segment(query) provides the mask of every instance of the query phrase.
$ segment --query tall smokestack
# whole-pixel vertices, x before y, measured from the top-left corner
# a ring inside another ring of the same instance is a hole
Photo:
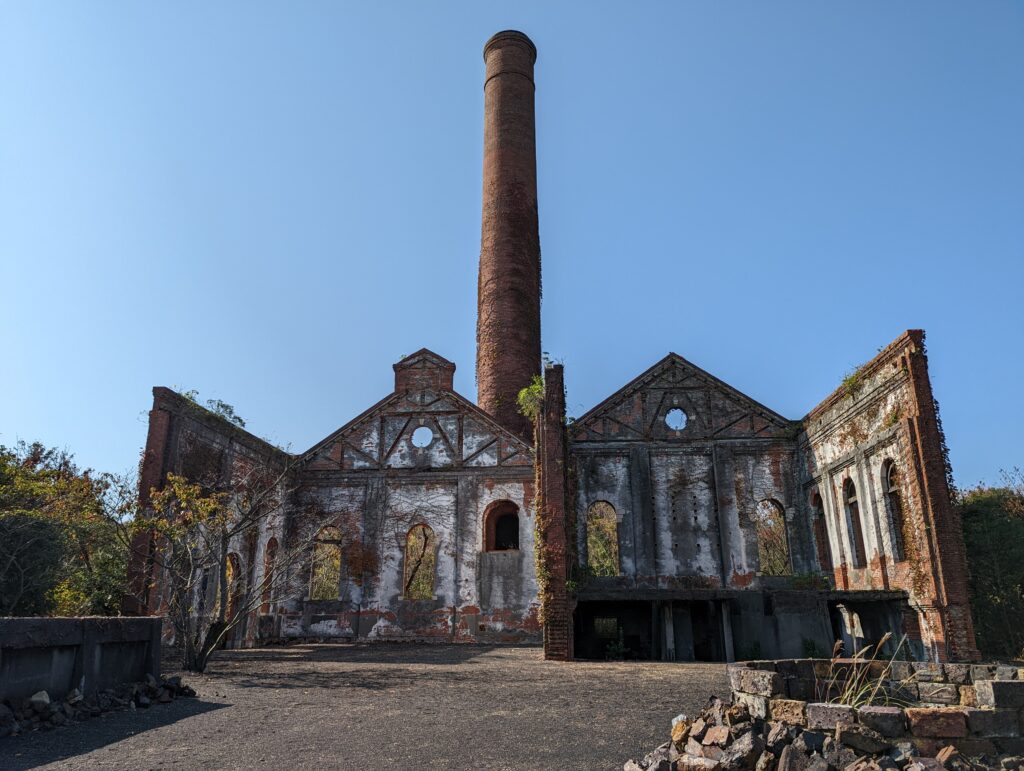
[[[530,441],[532,434],[530,420],[519,413],[516,398],[520,389],[530,385],[532,377],[540,374],[541,355],[540,328],[541,273],[537,199],[533,68],[536,58],[536,47],[524,33],[506,30],[493,36],[485,45],[483,54],[486,65],[482,229],[478,289],[477,352],[478,404],[507,428]]]

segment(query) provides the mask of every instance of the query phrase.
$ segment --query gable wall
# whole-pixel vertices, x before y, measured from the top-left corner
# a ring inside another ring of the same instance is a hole
[[[796,445],[791,424],[676,357],[670,357],[570,427],[570,452],[577,483],[577,543],[581,567],[586,565],[586,512],[595,501],[608,501],[619,516],[621,577],[599,580],[620,585],[668,588],[709,587],[741,588],[766,583],[759,575],[757,539],[752,513],[758,501],[772,498],[784,506],[792,566],[797,573],[815,570],[816,560],[807,513],[796,495]],[[673,407],[685,410],[687,424],[680,432],[670,429],[664,419]]]
[[[342,527],[343,537],[365,551],[369,568],[350,575],[346,568],[337,601],[310,600],[308,565],[296,574],[287,601],[281,604],[280,636],[291,637],[338,637],[381,639],[444,639],[498,641],[539,639],[537,585],[535,576],[533,451],[452,392],[428,389],[393,395],[312,450],[302,473],[296,514],[320,527],[334,523]],[[405,542],[409,529],[420,523],[430,526],[435,538],[436,562],[433,599],[415,600],[404,598]],[[484,515],[492,502],[509,500],[519,508],[519,551],[484,552]],[[416,447],[412,434],[419,427],[429,427],[434,437],[426,447]],[[414,381],[434,384],[429,377]]]

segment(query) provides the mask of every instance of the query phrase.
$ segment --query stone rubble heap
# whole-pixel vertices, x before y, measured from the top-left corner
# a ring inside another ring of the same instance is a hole
[[[9,701],[0,702],[0,737],[14,736],[26,731],[47,730],[63,725],[76,723],[111,712],[147,708],[154,704],[168,703],[177,698],[195,697],[195,691],[189,686],[183,684],[179,676],[158,679],[148,673],[144,682],[127,683],[84,697],[78,689],[74,689],[61,700],[53,700],[44,689],[17,703]]]
[[[629,760],[623,767],[624,771],[927,771],[942,769],[968,771],[993,769],[1000,771],[1024,769],[1024,757],[995,758],[984,756],[968,758],[951,745],[942,748],[935,757],[923,757],[913,740],[884,736],[884,721],[874,728],[844,720],[837,720],[832,731],[824,727],[825,718],[802,725],[753,716],[747,705],[740,703],[728,705],[714,695],[703,711],[692,721],[682,714],[673,720],[671,739],[648,754],[641,761]],[[812,707],[834,707],[841,711],[853,711],[841,705],[819,704]]]

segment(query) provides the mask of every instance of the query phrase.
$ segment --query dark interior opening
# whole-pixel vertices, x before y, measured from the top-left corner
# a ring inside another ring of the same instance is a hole
[[[495,524],[495,539],[494,550],[517,550],[520,548],[519,543],[519,519],[517,514],[511,512],[500,515]]]
[[[578,602],[574,620],[575,658],[605,660],[611,659],[646,660],[652,659],[652,604],[648,602],[597,602]]]

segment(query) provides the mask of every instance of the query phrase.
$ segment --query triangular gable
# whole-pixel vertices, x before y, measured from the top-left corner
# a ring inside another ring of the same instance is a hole
[[[418,391],[393,393],[303,453],[302,463],[309,470],[336,471],[382,470],[388,468],[440,469],[488,467],[533,466],[533,450],[531,446],[499,425],[481,409],[453,391],[425,389]],[[430,440],[426,447],[417,446],[413,439],[414,432],[421,427],[430,430]]]
[[[682,441],[713,438],[771,438],[787,432],[791,423],[785,418],[740,392],[674,353],[670,354],[575,421],[570,428],[570,439],[575,442],[622,441]],[[665,421],[669,412],[677,407],[686,414],[686,426],[680,430],[672,430]]]

